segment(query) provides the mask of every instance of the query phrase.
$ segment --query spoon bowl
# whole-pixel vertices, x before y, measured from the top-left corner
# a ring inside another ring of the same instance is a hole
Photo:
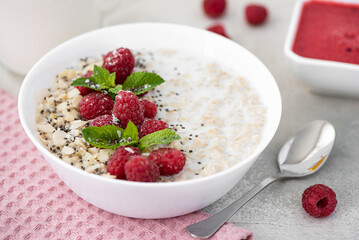
[[[322,120],[317,120],[310,123],[299,131],[283,145],[278,156],[278,161],[280,173],[273,177],[268,177],[240,198],[224,209],[212,216],[204,220],[186,227],[186,230],[191,236],[201,238],[207,238],[211,236],[231,217],[243,206],[251,199],[267,186],[277,180],[285,178],[296,178],[306,176],[317,172],[324,164],[328,158],[334,144],[336,134],[333,125],[326,121]]]
[[[333,146],[335,138],[335,130],[332,124],[323,120],[317,120],[312,122],[298,132],[284,144],[279,153],[278,160],[279,167],[282,175],[286,177],[300,177],[312,174],[319,170],[325,163]]]

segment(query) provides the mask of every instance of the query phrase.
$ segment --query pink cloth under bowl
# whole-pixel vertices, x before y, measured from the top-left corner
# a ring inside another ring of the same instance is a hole
[[[185,232],[186,226],[206,218],[208,215],[200,211],[187,215],[169,219],[153,220],[134,219],[110,213],[91,205],[72,192],[58,177],[28,138],[22,127],[18,116],[16,100],[0,89],[0,239],[10,240],[25,239],[74,239],[78,240],[91,239],[99,240],[104,239],[146,239],[157,240],[162,239],[171,240],[194,239]],[[240,239],[253,240],[253,233],[247,230],[227,223],[210,239],[228,239],[233,240]]]

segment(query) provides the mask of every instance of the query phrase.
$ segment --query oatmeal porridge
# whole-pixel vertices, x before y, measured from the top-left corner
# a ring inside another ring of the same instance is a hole
[[[182,172],[172,176],[161,176],[159,181],[176,181],[197,178],[210,175],[228,168],[250,155],[259,143],[265,123],[266,109],[256,92],[245,79],[241,78],[235,71],[226,68],[213,60],[204,57],[194,56],[187,52],[162,49],[153,51],[139,50],[132,50],[135,60],[134,72],[146,71],[156,73],[166,81],[140,98],[151,101],[157,105],[157,114],[155,119],[161,120],[167,123],[169,128],[181,137],[165,146],[155,146],[143,149],[142,155],[147,157],[152,151],[162,147],[168,147],[180,150],[186,157],[186,162]],[[40,140],[48,150],[64,161],[76,167],[92,173],[112,178],[116,178],[106,171],[107,164],[114,150],[97,148],[86,142],[81,131],[90,125],[92,121],[83,119],[79,113],[78,106],[83,97],[78,89],[70,86],[73,80],[93,70],[94,65],[102,66],[102,60],[91,58],[84,58],[75,66],[65,70],[59,74],[53,87],[43,92],[42,97],[38,105],[36,121]]]

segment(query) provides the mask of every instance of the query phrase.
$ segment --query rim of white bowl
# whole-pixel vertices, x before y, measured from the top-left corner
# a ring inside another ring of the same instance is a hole
[[[82,34],[68,40],[57,46],[44,55],[31,69],[25,78],[21,86],[19,93],[18,109],[21,123],[26,133],[32,142],[34,143],[38,150],[52,160],[62,165],[70,171],[74,171],[82,175],[101,181],[107,182],[113,184],[123,184],[135,187],[143,187],[162,188],[187,185],[204,182],[213,179],[219,178],[228,173],[236,170],[255,157],[260,155],[273,138],[278,128],[280,122],[282,111],[282,104],[280,92],[277,84],[273,76],[266,66],[253,54],[251,52],[232,40],[206,30],[190,26],[170,23],[144,22],[146,23],[132,23],[116,25],[95,30]],[[40,141],[35,138],[28,125],[24,113],[23,106],[24,96],[26,93],[26,86],[31,78],[32,72],[49,57],[64,48],[67,44],[90,35],[116,28],[128,27],[131,26],[140,26],[149,27],[154,26],[163,28],[167,27],[172,28],[181,28],[187,31],[199,31],[203,34],[217,38],[221,38],[221,41],[226,41],[234,47],[241,48],[241,50],[246,52],[254,58],[257,62],[267,73],[269,77],[268,81],[272,81],[274,92],[278,105],[276,109],[277,114],[276,115],[277,119],[274,120],[274,125],[270,127],[272,131],[269,133],[265,140],[261,140],[260,144],[256,148],[247,158],[236,163],[228,169],[206,176],[198,178],[171,182],[139,182],[117,179],[113,179],[97,175],[77,168],[67,163],[51,153],[50,153]]]
[[[357,64],[348,63],[329,60],[325,60],[306,57],[301,56],[294,52],[292,48],[295,37],[297,33],[297,29],[301,15],[302,7],[305,2],[310,2],[314,0],[297,0],[295,4],[294,8],[292,12],[292,15],[288,29],[285,42],[284,49],[285,54],[288,58],[297,63],[302,64],[321,66],[331,67],[336,68],[340,68],[359,71],[359,65]],[[359,3],[352,0],[333,0],[327,2],[351,3]]]

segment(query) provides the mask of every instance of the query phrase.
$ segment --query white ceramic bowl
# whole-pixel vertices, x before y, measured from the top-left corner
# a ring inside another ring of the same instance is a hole
[[[310,87],[313,92],[321,94],[339,96],[359,98],[359,65],[340,62],[303,57],[293,52],[292,48],[295,38],[303,4],[312,0],[298,0],[295,5],[291,20],[287,34],[284,49],[285,54],[288,59],[293,70],[297,77]],[[358,0],[333,0],[334,2],[353,3],[358,3]]]
[[[19,94],[19,113],[22,125],[29,137],[58,175],[68,187],[85,200],[98,207],[113,213],[136,218],[163,218],[183,215],[200,209],[214,202],[230,190],[242,177],[268,144],[274,135],[279,124],[281,115],[281,97],[274,78],[265,66],[253,55],[241,46],[230,40],[210,32],[190,27],[171,24],[153,23],[141,23],[115,26],[101,29],[81,35],[58,46],[43,57],[30,71],[24,81]],[[164,183],[145,183],[111,179],[88,173],[69,165],[52,154],[38,141],[35,123],[36,96],[40,89],[49,88],[53,83],[57,74],[82,57],[91,56],[99,56],[109,50],[122,46],[132,48],[162,48],[183,49],[191,51],[195,54],[207,56],[238,70],[239,74],[245,77],[258,92],[262,101],[267,107],[266,123],[260,144],[251,155],[228,170],[203,178],[178,182]]]

